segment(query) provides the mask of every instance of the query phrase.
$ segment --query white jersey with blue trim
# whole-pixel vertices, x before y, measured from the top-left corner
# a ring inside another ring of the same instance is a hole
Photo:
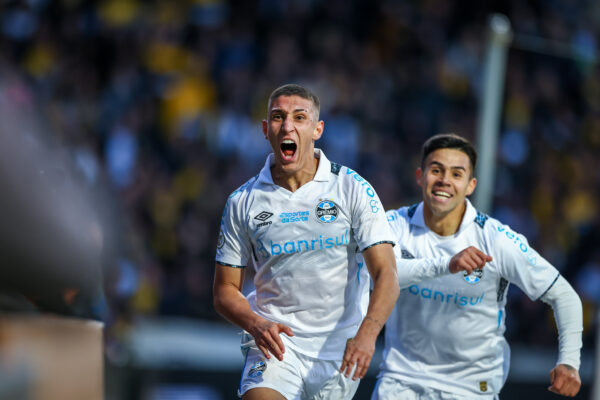
[[[253,266],[255,270],[255,290],[247,296],[253,311],[266,319],[285,324],[292,329],[294,336],[281,335],[284,344],[308,356],[324,359],[341,359],[348,339],[354,336],[365,315],[368,304],[369,275],[366,268],[356,261],[355,253],[382,242],[394,243],[381,202],[371,185],[353,170],[329,161],[320,149],[315,149],[315,155],[320,160],[314,179],[292,192],[273,183],[271,173],[274,157],[270,155],[259,175],[251,179],[230,195],[224,211],[215,262],[233,267]]]
[[[380,376],[388,376],[465,396],[498,394],[506,379],[510,360],[509,347],[504,337],[506,293],[509,283],[514,283],[532,299],[537,300],[553,285],[559,275],[558,271],[530,247],[526,239],[495,219],[480,213],[466,199],[466,211],[458,231],[453,235],[443,237],[430,230],[424,222],[423,203],[386,212],[397,244],[395,251],[397,259],[404,258],[428,259],[443,256],[452,256],[470,246],[475,246],[494,259],[469,276],[463,272],[423,281],[403,288],[393,312],[386,325],[384,359],[382,363]]]

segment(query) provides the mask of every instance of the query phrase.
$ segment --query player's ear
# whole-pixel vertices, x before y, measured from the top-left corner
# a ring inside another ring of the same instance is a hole
[[[423,185],[424,173],[421,167],[418,167],[416,171],[416,182],[421,188]]]
[[[324,120],[323,122],[322,120],[317,123],[313,132],[313,136],[312,137],[313,141],[315,141],[319,140],[323,133],[324,129]]]
[[[268,124],[267,120],[263,120],[262,123],[262,128],[265,139],[268,140]]]
[[[472,194],[476,187],[477,183],[477,179],[473,177],[474,178],[471,178],[469,183],[467,187],[466,196],[468,196]]]

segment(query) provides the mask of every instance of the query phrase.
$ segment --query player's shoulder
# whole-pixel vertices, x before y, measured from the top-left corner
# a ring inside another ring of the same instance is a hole
[[[484,224],[482,227],[486,236],[486,238],[489,242],[494,244],[494,247],[498,250],[506,250],[517,249],[525,252],[529,246],[527,238],[522,234],[517,231],[510,226],[493,217],[486,215],[486,219]]]
[[[525,236],[514,229],[510,226],[490,216],[489,221],[489,227],[486,223],[486,238],[487,242],[492,244],[491,248],[495,254],[501,254],[508,257],[523,257],[529,264],[534,266],[540,264],[540,257],[530,244]]]
[[[477,211],[477,215],[474,219],[475,224],[485,231],[487,233],[496,236],[503,233],[510,232],[516,235],[517,233],[508,225],[493,217],[479,211]]]
[[[349,193],[352,192],[358,194],[363,194],[372,198],[376,196],[375,190],[369,182],[356,171],[349,167],[331,161],[331,173],[339,180],[340,184],[347,188]]]
[[[397,209],[391,209],[386,211],[387,221],[392,225],[409,224],[416,211],[418,207],[419,203],[418,203],[408,206],[401,207]]]
[[[347,166],[331,161],[330,160],[331,168],[331,174],[346,183],[360,186],[362,182],[366,181],[358,172],[351,168]]]
[[[495,218],[473,207],[473,211],[470,216],[472,219],[472,229],[478,230],[482,231],[485,235],[489,237],[494,238],[498,233],[507,228],[508,227]]]
[[[239,202],[250,194],[254,188],[258,180],[258,174],[248,180],[243,184],[235,190],[228,196],[227,203],[231,204],[235,204]]]
[[[475,225],[476,226],[484,230],[489,229],[494,223],[495,220],[485,213],[477,209],[474,209],[474,214],[473,221]]]

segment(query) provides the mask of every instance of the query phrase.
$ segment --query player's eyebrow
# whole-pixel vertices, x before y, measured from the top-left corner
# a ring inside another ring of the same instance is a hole
[[[434,160],[429,163],[429,166],[433,166],[434,165],[443,168],[447,168],[445,165],[440,162]],[[450,169],[461,170],[465,171],[466,173],[466,168],[462,166],[451,166]]]
[[[298,108],[291,111],[294,113],[303,112],[310,113],[310,110],[303,108]],[[286,112],[281,108],[273,108],[271,111],[271,113],[278,112]]]

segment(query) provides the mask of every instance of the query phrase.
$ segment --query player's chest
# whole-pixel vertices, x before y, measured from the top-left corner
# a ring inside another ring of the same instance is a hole
[[[278,242],[282,240],[306,240],[310,244],[311,240],[323,241],[328,239],[335,240],[348,240],[343,235],[348,235],[352,223],[350,210],[347,201],[339,191],[331,188],[320,188],[321,190],[306,191],[299,193],[294,193],[291,197],[288,192],[258,196],[252,203],[248,209],[246,219],[248,233],[253,240],[263,240]]]

